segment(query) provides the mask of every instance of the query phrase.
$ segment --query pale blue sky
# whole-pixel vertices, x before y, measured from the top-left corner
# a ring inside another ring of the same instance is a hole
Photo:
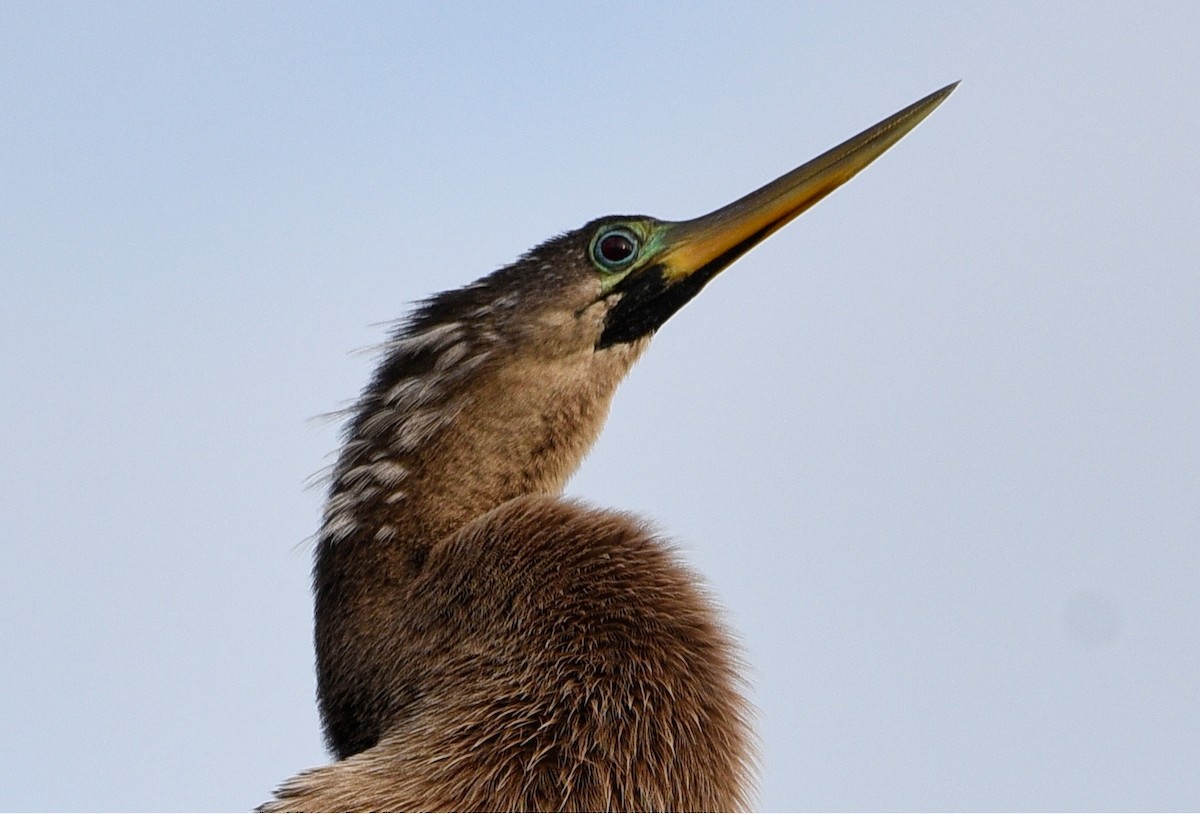
[[[322,495],[302,486],[337,447],[337,424],[309,420],[350,401],[369,375],[372,358],[350,352],[378,341],[411,300],[479,277],[545,237],[611,211],[688,218],[727,202],[950,81],[964,82],[941,109],[876,164],[726,273],[666,326],[618,396],[607,431],[568,491],[654,518],[709,581],[744,644],[764,746],[760,806],[767,809],[1200,808],[1200,6],[1193,4],[621,4],[430,8],[393,4],[6,4],[0,5],[0,484],[0,651],[0,809],[246,810],[293,772],[325,761],[313,699],[307,536],[315,531]]]

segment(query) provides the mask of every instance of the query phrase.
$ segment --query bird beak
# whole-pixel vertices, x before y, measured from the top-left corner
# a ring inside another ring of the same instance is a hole
[[[922,99],[836,147],[740,199],[702,217],[687,221],[663,223],[650,242],[651,261],[620,279],[606,295],[621,295],[607,314],[603,331],[596,344],[597,349],[635,340],[652,333],[701,290],[706,283],[741,256],[858,173],[908,133],[946,99],[957,86],[956,82]]]
[[[669,225],[664,236],[665,249],[657,261],[668,284],[699,274],[707,280],[857,174],[897,142],[933,111],[957,86],[957,82],[927,96],[845,142],[738,200],[702,217]]]

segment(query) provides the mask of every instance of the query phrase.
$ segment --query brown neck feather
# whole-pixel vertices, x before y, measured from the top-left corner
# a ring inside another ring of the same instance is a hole
[[[319,692],[328,743],[341,758],[373,746],[391,722],[402,716],[419,690],[422,656],[406,651],[405,595],[432,546],[483,514],[518,496],[559,493],[598,435],[618,383],[644,347],[644,343],[547,359],[534,354],[512,358],[512,348],[506,348],[504,365],[494,364],[488,346],[453,324],[395,340],[390,355],[357,406],[333,480],[314,571]]]

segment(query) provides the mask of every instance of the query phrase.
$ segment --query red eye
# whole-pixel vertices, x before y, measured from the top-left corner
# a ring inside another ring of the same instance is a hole
[[[637,236],[629,230],[624,228],[614,228],[603,233],[596,239],[593,245],[593,256],[597,263],[607,269],[619,269],[629,264],[637,255],[639,244]]]
[[[600,254],[603,259],[611,263],[625,262],[634,252],[635,248],[633,241],[623,234],[615,233],[605,236],[599,243]]]

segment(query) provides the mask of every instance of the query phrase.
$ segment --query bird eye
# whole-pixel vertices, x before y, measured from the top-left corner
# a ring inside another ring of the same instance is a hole
[[[618,270],[628,265],[636,258],[639,247],[639,239],[633,232],[625,228],[615,228],[600,233],[593,243],[592,254],[596,263],[606,270]]]

